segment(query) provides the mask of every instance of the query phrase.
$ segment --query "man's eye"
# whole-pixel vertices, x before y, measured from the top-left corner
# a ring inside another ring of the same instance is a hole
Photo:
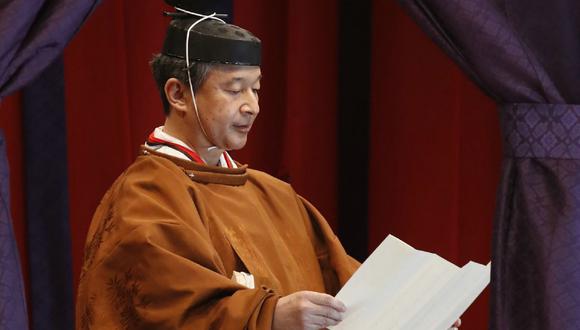
[[[257,94],[259,93],[259,89],[252,89],[254,94],[258,95]]]
[[[237,95],[241,93],[241,91],[239,90],[228,90],[228,94],[229,93],[233,95]]]

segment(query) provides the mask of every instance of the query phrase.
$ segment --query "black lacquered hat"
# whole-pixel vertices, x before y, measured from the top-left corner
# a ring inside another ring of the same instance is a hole
[[[164,55],[185,59],[189,55],[189,61],[251,66],[259,66],[261,62],[261,41],[250,32],[237,26],[223,22],[212,10],[211,1],[164,0],[168,4],[176,8],[176,12],[167,14],[174,17],[168,28],[162,52]]]

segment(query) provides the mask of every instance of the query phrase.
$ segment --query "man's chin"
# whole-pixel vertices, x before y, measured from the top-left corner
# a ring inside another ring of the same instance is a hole
[[[228,142],[228,146],[227,150],[239,150],[245,147],[246,143],[247,143],[247,139],[242,139],[244,140],[239,139],[241,140],[232,141],[231,140],[229,144]]]

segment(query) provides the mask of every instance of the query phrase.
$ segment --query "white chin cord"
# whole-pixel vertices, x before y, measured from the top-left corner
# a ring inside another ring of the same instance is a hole
[[[195,26],[201,22],[210,19],[216,20],[224,23],[226,22],[216,16],[223,16],[214,12],[214,13],[210,15],[205,15],[189,11],[176,7],[175,8],[176,10],[185,13],[189,14],[193,16],[202,17],[198,21],[194,22],[188,29],[186,37],[186,42],[185,46],[186,54],[186,62],[187,68],[188,80],[193,102],[194,108],[196,115],[198,123],[207,141],[214,145],[207,148],[207,152],[219,148],[211,140],[205,130],[202,122],[201,121],[196,101],[195,94],[193,88],[190,70],[189,47],[189,41],[190,33]]]

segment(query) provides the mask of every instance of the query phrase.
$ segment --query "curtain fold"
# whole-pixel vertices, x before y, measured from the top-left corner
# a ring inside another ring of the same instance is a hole
[[[6,157],[6,144],[3,132],[0,129],[0,329],[28,329],[28,318],[26,304],[26,299],[22,275],[18,250],[14,236],[10,210],[9,185],[9,172],[8,163]]]
[[[45,205],[58,206],[66,212],[67,204],[61,200],[51,203],[51,196],[38,187],[52,184],[55,192],[66,191],[58,181],[63,173],[52,173],[47,163],[34,162],[42,159],[37,153],[43,141],[49,145],[39,151],[48,156],[45,160],[54,164],[66,164],[66,160],[55,154],[46,154],[54,146],[49,138],[65,132],[58,127],[64,127],[64,117],[38,119],[36,115],[51,107],[44,102],[52,96],[52,89],[62,87],[62,74],[60,80],[48,86],[41,83],[29,87],[26,93],[30,98],[24,102],[27,116],[24,123],[28,143],[26,149],[28,161],[26,171],[28,215],[33,214],[35,220],[27,223],[28,233],[35,233],[27,240],[31,245],[32,293],[33,302],[31,310],[35,327],[45,329],[60,329],[72,327],[72,301],[70,286],[70,257],[60,251],[48,258],[42,253],[62,243],[69,250],[67,242],[69,236],[68,219],[39,206],[37,202]],[[0,5],[0,34],[2,38],[0,45],[0,101],[6,96],[32,82],[54,61],[97,4],[99,0],[65,0],[53,1],[28,0],[24,1],[3,1]],[[27,329],[28,324],[22,278],[9,210],[8,167],[3,141],[0,141],[0,172],[2,188],[0,192],[0,232],[2,236],[0,251],[0,328],[5,329]],[[57,229],[64,225],[64,240],[52,235],[53,231],[44,229]],[[54,259],[65,260],[61,267],[52,267]],[[38,242],[56,240],[47,246],[38,246]],[[54,297],[46,293],[47,287],[57,292]],[[57,273],[57,277],[46,276],[51,272]],[[58,285],[59,280],[66,284]],[[35,130],[41,126],[44,130]]]
[[[475,82],[498,103],[504,147],[503,172],[499,190],[493,242],[492,269],[491,329],[577,329],[580,325],[580,316],[577,312],[580,302],[580,271],[573,265],[580,256],[580,165],[580,119],[577,106],[573,105],[580,97],[580,4],[573,0],[562,0],[549,3],[539,0],[400,0],[401,4],[424,30],[462,69]]]
[[[71,240],[69,220],[69,202],[67,168],[67,154],[63,67],[62,59],[58,58],[34,80],[22,90],[22,116],[25,177],[26,233],[29,265],[29,285],[31,317],[31,325],[33,329],[70,329],[74,326],[71,254]]]
[[[0,45],[0,99],[31,81],[41,72],[60,54],[67,43],[78,30],[100,0],[64,0],[54,1],[32,0],[21,1],[11,0],[0,5],[0,31],[3,41]]]

